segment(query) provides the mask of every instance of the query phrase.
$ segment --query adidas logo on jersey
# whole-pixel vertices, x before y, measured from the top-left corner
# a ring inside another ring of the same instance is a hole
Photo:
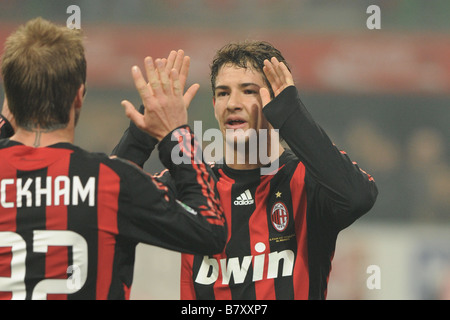
[[[254,201],[251,194],[249,190],[248,189],[244,192],[239,196],[238,196],[234,202],[234,205],[251,205],[255,202]]]

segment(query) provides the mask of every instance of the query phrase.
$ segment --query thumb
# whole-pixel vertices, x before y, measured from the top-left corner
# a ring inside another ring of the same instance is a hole
[[[139,111],[137,111],[133,104],[126,100],[122,100],[121,105],[124,107],[126,116],[139,128],[143,128],[145,126],[144,117]]]
[[[260,94],[262,102],[263,108],[271,101],[271,98],[269,90],[266,88],[260,88]]]
[[[190,104],[197,93],[200,87],[200,85],[198,84],[194,84],[187,90],[183,97],[183,99],[186,109],[188,109],[190,105]]]

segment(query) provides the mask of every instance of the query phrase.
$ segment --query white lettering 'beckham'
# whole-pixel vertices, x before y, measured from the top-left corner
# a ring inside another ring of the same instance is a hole
[[[95,195],[96,181],[95,177],[90,177],[84,186],[79,176],[75,176],[71,178],[64,176],[58,176],[56,177],[46,177],[46,182],[44,187],[41,177],[30,178],[24,179],[20,178],[16,179],[4,179],[0,181],[0,206],[4,208],[39,207],[42,205],[41,198],[45,196],[45,206],[72,205],[78,205],[80,201],[87,202],[90,207],[95,207]],[[14,198],[13,194],[17,195]]]

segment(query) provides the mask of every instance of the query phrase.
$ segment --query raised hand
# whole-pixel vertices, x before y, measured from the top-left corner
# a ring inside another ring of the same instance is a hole
[[[279,62],[274,56],[270,61],[265,59],[264,66],[263,70],[272,87],[275,97],[279,95],[283,90],[289,86],[295,85],[294,84],[293,76],[287,67],[283,62]],[[263,107],[267,105],[271,100],[270,93],[267,88],[261,88],[260,93],[263,105]]]
[[[176,56],[173,61],[170,54],[168,60],[158,59],[154,61],[150,56],[144,59],[148,83],[144,78],[140,69],[136,65],[132,69],[132,74],[135,85],[139,93],[145,108],[144,115],[140,114],[133,105],[133,104],[126,100],[122,101],[127,116],[135,123],[137,127],[153,136],[159,140],[162,139],[174,129],[182,125],[187,124],[187,107],[195,95],[199,88],[198,84],[192,86],[183,98],[183,90],[187,75],[187,72],[182,67],[184,63],[176,65]],[[177,68],[184,74],[181,77]]]

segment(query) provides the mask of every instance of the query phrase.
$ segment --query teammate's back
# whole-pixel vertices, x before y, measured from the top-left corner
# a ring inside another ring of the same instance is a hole
[[[0,140],[0,299],[128,299],[132,283],[136,245],[140,242],[182,252],[213,254],[222,251],[226,241],[225,221],[215,190],[215,182],[210,176],[209,168],[194,157],[199,147],[182,112],[186,107],[181,95],[171,96],[163,93],[163,99],[172,98],[171,104],[158,106],[172,111],[179,116],[157,119],[145,113],[141,129],[159,139],[160,160],[175,178],[173,183],[165,183],[143,172],[141,168],[129,162],[97,153],[88,152],[74,145],[74,132],[84,100],[86,73],[86,63],[80,34],[76,31],[54,25],[42,19],[35,19],[23,26],[7,40],[2,61],[2,71],[6,96],[3,113],[10,115],[8,123],[15,130]],[[172,150],[183,150],[188,161],[175,165],[171,158]],[[186,149],[186,141],[190,141],[191,147]],[[147,111],[156,106],[149,103]]]

